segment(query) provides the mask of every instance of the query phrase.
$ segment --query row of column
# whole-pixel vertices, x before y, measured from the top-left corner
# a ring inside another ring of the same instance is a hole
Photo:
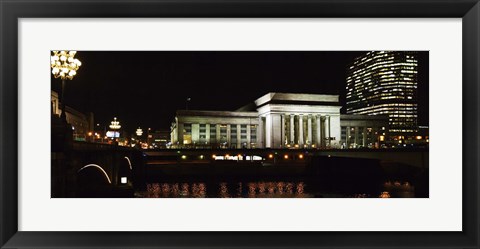
[[[231,131],[232,126],[236,126],[236,140],[237,140],[235,144],[236,148],[242,148],[242,141],[241,134],[242,136],[241,124],[226,124],[226,129],[225,140],[222,139],[221,130],[221,125],[225,124],[205,124],[205,138],[200,138],[199,124],[191,124],[191,129],[190,136],[191,134],[192,143],[197,143],[201,142],[214,143],[227,142],[228,145],[231,145]],[[179,144],[184,144],[184,123],[179,123],[175,133],[172,135],[178,137]],[[251,125],[246,125],[246,138],[247,148],[251,148]],[[215,138],[214,141],[211,137],[211,125],[215,126]]]
[[[327,144],[323,143],[324,138],[328,138],[331,136],[330,131],[330,116],[326,115],[324,116],[318,115],[304,115],[300,114],[298,115],[290,114],[290,120],[289,143],[290,145],[298,144],[301,148],[306,144],[312,145],[314,144],[319,147],[326,145]],[[313,143],[313,135],[312,122],[315,122],[316,129],[315,130],[315,143]],[[304,116],[306,116],[307,128],[305,132],[304,128],[303,121]],[[298,138],[295,142],[295,133],[298,127]],[[295,125],[295,116],[298,116],[298,126]],[[304,141],[305,133],[306,133],[306,141]],[[330,142],[326,139],[326,143]],[[322,129],[322,122],[323,124],[323,132]]]
[[[310,146],[314,145],[318,147],[329,146],[330,144],[330,140],[325,138],[331,138],[330,116],[326,115],[311,115],[297,114],[299,115],[292,114],[288,115],[282,114],[267,114],[265,118],[265,147],[270,148],[280,148],[288,144],[292,146],[297,145],[302,148],[306,145]],[[258,138],[263,138],[263,129],[259,128]],[[263,127],[263,118],[259,118],[260,127]],[[289,117],[289,129],[287,132],[285,125],[288,121]],[[315,133],[315,143],[313,143],[313,136]],[[297,115],[298,122],[294,122]],[[315,121],[315,131],[313,128],[313,124]],[[304,122],[307,123],[305,131]],[[306,116],[306,120],[304,120],[304,116]]]
[[[235,144],[236,148],[243,148],[241,136],[242,135],[241,130],[241,124],[227,124],[226,127],[226,137],[225,141],[229,146],[233,145],[231,140],[232,126],[236,126],[236,140],[237,140]],[[246,125],[246,139],[245,143],[247,148],[251,148],[251,125]],[[221,133],[221,124],[216,124],[216,141],[217,143],[222,142]],[[207,124],[206,127],[206,134],[207,139],[210,143],[214,141],[210,141],[210,124]]]
[[[293,146],[297,145],[302,148],[306,145],[310,147],[314,145],[318,147],[330,146],[331,128],[329,115],[289,114],[267,114],[264,118],[259,117],[257,129],[256,143],[258,148],[282,148],[288,145]],[[226,139],[222,141],[221,132],[221,124],[206,124],[205,139],[204,141],[208,143],[226,141],[228,145],[231,145],[231,126],[235,125],[237,130],[236,139],[236,148],[242,148],[241,129],[241,124],[226,124]],[[184,123],[178,123],[176,133],[172,135],[178,138],[178,144],[184,145]],[[199,124],[192,124],[191,136],[192,142],[200,142],[199,133]],[[251,142],[251,126],[247,124],[246,135],[246,139],[247,147],[250,148]],[[215,125],[216,137],[215,135],[216,142],[210,139],[210,125]],[[306,121],[306,127],[303,126]],[[287,131],[287,125],[289,126]]]

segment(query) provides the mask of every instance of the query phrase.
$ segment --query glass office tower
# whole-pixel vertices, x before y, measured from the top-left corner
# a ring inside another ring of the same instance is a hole
[[[417,117],[417,65],[418,67],[417,53],[409,51],[371,51],[362,56],[356,58],[354,62],[349,66],[347,74],[346,99],[346,114],[388,115],[389,119],[389,135],[408,135],[418,131]]]

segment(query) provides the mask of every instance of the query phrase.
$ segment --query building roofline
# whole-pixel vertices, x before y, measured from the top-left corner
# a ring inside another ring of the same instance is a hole
[[[257,118],[258,116],[258,112],[249,112],[229,111],[216,111],[196,110],[177,110],[176,112],[176,116],[204,116],[225,117],[253,117]]]
[[[270,92],[260,97],[254,101],[257,107],[276,101],[288,103],[303,102],[307,102],[315,104],[323,104],[327,103],[331,105],[333,103],[339,103],[339,95],[327,94],[318,94],[296,93],[288,93],[274,92]]]

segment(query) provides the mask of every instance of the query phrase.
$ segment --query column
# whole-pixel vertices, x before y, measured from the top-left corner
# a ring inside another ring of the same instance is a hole
[[[301,113],[299,116],[299,138],[298,143],[300,147],[303,147],[304,142],[303,139],[303,116]]]
[[[238,149],[243,147],[241,141],[241,125],[239,124],[235,125],[237,126],[237,141],[236,148]]]
[[[280,147],[285,147],[286,138],[285,133],[285,116],[283,113],[281,116],[281,142]]]
[[[358,131],[359,127],[357,126],[355,126],[354,136],[354,140],[355,148],[357,148],[358,144],[358,133],[359,133]]]
[[[330,139],[330,118],[327,114],[327,116],[325,116],[325,124],[324,122],[325,130],[326,146],[328,147],[330,146],[330,142],[329,137]]]
[[[282,137],[283,133],[281,129],[282,127],[281,121],[282,119],[281,115],[276,113],[274,113],[269,115],[271,120],[271,148],[281,148],[282,146]]]
[[[332,136],[331,131],[331,116],[328,116],[328,135],[329,139],[328,142],[329,140],[328,144],[330,148],[331,146],[332,141],[331,138]]]
[[[183,146],[184,143],[183,138],[184,124],[182,123],[178,123],[178,144],[179,146]]]
[[[316,132],[316,144],[317,148],[320,148],[321,146],[321,117],[320,115],[316,115],[316,125],[317,123]]]
[[[265,148],[264,141],[264,133],[263,131],[264,127],[263,120],[261,116],[259,116],[259,123],[257,129],[257,147],[260,148]]]
[[[272,118],[270,114],[267,114],[265,118],[265,148],[272,148]]]
[[[246,133],[247,139],[247,148],[249,148],[250,150],[251,146],[251,125],[249,125],[251,124],[247,125],[247,129]]]
[[[312,141],[312,122],[311,118],[312,119],[311,115],[308,115],[307,125],[308,131],[308,142],[311,147]]]
[[[295,144],[295,139],[294,135],[295,133],[294,118],[294,114],[290,114],[290,142],[291,144]]]
[[[200,141],[199,134],[199,128],[200,124],[198,123],[192,123],[191,126],[191,134],[192,144],[196,144]]]
[[[227,135],[226,139],[227,143],[227,147],[230,148],[231,144],[231,125],[229,124],[227,124],[227,132],[226,137]]]
[[[349,147],[350,145],[350,140],[351,132],[351,128],[352,127],[348,126],[346,128],[346,145],[347,149],[351,147]]]
[[[216,124],[216,141],[215,141],[218,145],[221,141],[220,126],[220,124]]]
[[[209,145],[210,143],[210,125],[208,122],[206,125],[205,140]]]

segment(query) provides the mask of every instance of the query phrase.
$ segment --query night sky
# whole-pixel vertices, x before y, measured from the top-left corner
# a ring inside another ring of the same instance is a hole
[[[214,52],[184,51],[78,51],[76,57],[83,63],[73,81],[67,81],[65,92],[66,104],[82,112],[94,112],[95,122],[103,127],[116,117],[127,132],[133,133],[137,127],[157,129],[168,129],[175,116],[175,111],[186,107],[186,99],[191,98],[187,109],[194,110],[234,110],[247,104],[269,92],[280,92],[324,94],[340,94],[342,106],[345,101],[346,73],[348,65],[356,57],[366,52],[277,51],[220,51]],[[419,125],[428,125],[428,52],[420,52],[419,57],[419,83],[418,87],[419,105]],[[52,78],[52,89],[58,91],[61,80]]]

